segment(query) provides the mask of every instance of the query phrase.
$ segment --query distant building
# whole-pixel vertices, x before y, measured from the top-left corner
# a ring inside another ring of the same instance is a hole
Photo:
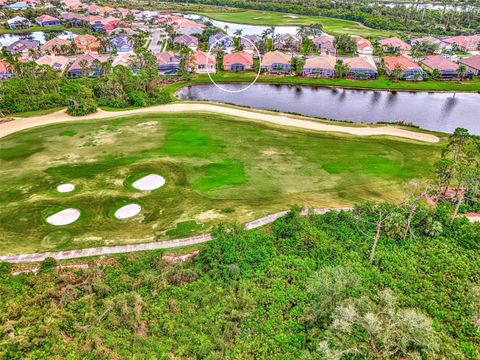
[[[68,40],[56,37],[48,41],[44,44],[40,46],[40,50],[44,53],[59,54],[66,54],[70,51],[67,50],[70,49],[72,43]]]
[[[35,17],[35,22],[39,25],[43,27],[56,26],[57,26],[61,25],[61,21],[58,19],[49,15],[42,15],[36,18]]]
[[[180,63],[180,56],[172,52],[163,52],[155,54],[156,58],[157,58],[158,70],[161,75],[177,75]]]
[[[325,55],[323,54],[330,55],[335,55],[336,53],[335,41],[335,37],[330,35],[325,34],[320,36],[313,39],[313,42],[316,48],[319,52],[320,54]]]
[[[29,5],[25,2],[17,2],[8,6],[9,9],[17,11],[22,11],[28,9]]]
[[[396,37],[390,37],[392,38],[388,38],[379,40],[379,43],[385,53],[395,53],[406,54],[410,52],[411,48],[411,46],[404,41]]]
[[[279,51],[271,51],[273,52],[268,52],[263,56],[261,64],[261,70],[271,73],[278,74],[289,74],[291,71],[291,62],[292,56],[286,54]]]
[[[198,47],[198,38],[194,36],[188,35],[182,35],[174,37],[173,42],[174,45],[179,45],[187,47],[195,51]]]
[[[466,68],[476,76],[480,76],[480,55],[476,55],[460,60],[460,63],[466,66]]]
[[[133,53],[122,53],[120,54],[119,54],[114,58],[112,63],[112,67],[118,66],[131,67],[134,65],[137,58],[135,54]],[[132,71],[135,73],[139,71],[135,67]]]
[[[261,36],[257,35],[245,35],[240,38],[240,44],[243,50],[252,52],[255,51],[255,45],[256,47],[260,43],[264,41],[264,40]]]
[[[201,24],[191,20],[181,17],[177,17],[179,18],[175,18],[174,23],[173,21],[172,26],[176,33],[183,35],[189,35],[202,34],[204,30],[205,26],[204,24]]]
[[[51,55],[45,55],[34,61],[39,65],[46,65],[63,72],[66,68],[68,64],[69,61],[67,57],[63,56]]]
[[[412,46],[418,43],[423,42],[431,44],[439,45],[441,41],[437,38],[432,36],[425,36],[427,37],[415,38],[410,41],[410,42]]]
[[[98,52],[99,49],[101,45],[100,43],[95,36],[88,34],[84,34],[86,35],[79,35],[74,38],[74,41],[78,49],[82,52]]]
[[[222,33],[219,33],[212,35],[209,37],[208,44],[209,48],[220,49],[226,50],[225,49],[233,47],[234,45],[233,39],[228,35]]]
[[[336,57],[329,55],[322,56],[317,56],[306,59],[303,70],[302,75],[306,77],[312,77],[333,78],[335,75],[335,71]]]
[[[0,80],[6,80],[13,76],[13,71],[12,73],[11,67],[9,63],[3,60],[0,60]]]
[[[223,60],[223,66],[225,71],[230,71],[235,72],[244,71],[252,69],[253,65],[253,55],[244,51],[239,51],[241,52],[236,52],[229,54],[224,55]]]
[[[368,40],[360,36],[352,36],[356,43],[357,53],[363,55],[372,55],[374,50],[373,47],[372,43]]]
[[[104,63],[110,58],[107,56],[101,55],[94,53],[86,53],[78,56],[70,67],[67,72],[67,76],[71,78],[84,77],[95,77],[100,76],[103,72],[102,67],[94,65],[98,62],[94,61],[96,60],[100,63]]]
[[[288,34],[281,34],[281,35],[277,37],[274,41],[274,42],[273,46],[275,50],[292,51],[298,51],[300,47],[301,41],[300,37],[294,35]]]
[[[110,51],[114,49],[118,52],[121,53],[125,52],[129,52],[133,50],[133,44],[131,40],[129,40],[127,36],[115,36],[110,39],[112,49],[109,49]]]
[[[440,48],[445,49],[457,49],[462,51],[476,53],[480,52],[480,34],[477,34],[468,36],[462,35],[446,38],[442,40],[440,44]]]
[[[405,80],[423,80],[426,74],[422,68],[417,64],[410,59],[403,55],[400,56],[384,57],[384,62],[385,68],[387,75],[391,76],[397,67],[402,71],[401,78]]]
[[[9,28],[12,29],[23,29],[27,28],[31,26],[31,22],[27,19],[23,17],[17,16],[13,18],[8,20],[7,23]]]
[[[348,67],[348,72],[347,77],[352,79],[365,80],[375,79],[378,74],[377,68],[375,64],[372,59],[363,57],[353,57],[351,58],[347,58],[343,60],[343,64]]]

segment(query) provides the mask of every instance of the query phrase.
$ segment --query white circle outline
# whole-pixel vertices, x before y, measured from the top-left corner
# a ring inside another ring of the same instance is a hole
[[[208,65],[208,61],[211,55],[212,48],[214,48],[217,43],[230,36],[228,34],[217,40],[211,45],[209,47],[206,58],[205,65],[207,70],[207,74],[210,80],[216,87],[222,91],[230,93],[239,93],[248,90],[251,86],[255,84],[259,77],[261,73],[261,68],[262,60],[261,55],[258,49],[254,43],[250,40],[241,35],[237,37],[243,39],[252,45],[258,55],[259,59],[259,69],[257,74],[254,80],[247,87],[237,90],[229,90],[222,87],[215,82],[212,78],[209,69]]]

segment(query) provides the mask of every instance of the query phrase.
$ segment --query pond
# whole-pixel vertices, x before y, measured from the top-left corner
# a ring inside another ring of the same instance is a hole
[[[31,39],[36,40],[43,44],[46,42],[45,36],[45,32],[41,31],[34,31],[36,32],[24,33],[9,33],[0,35],[0,44],[5,47],[10,45],[15,42],[21,39]],[[77,36],[70,31],[58,31],[60,32],[55,32],[56,36],[64,39],[68,39],[70,40]]]
[[[329,119],[368,123],[404,121],[426,129],[451,133],[458,127],[468,128],[471,133],[480,135],[480,95],[475,93],[448,93],[406,92],[363,90],[306,86],[255,84],[246,91],[238,93],[231,93],[220,90],[212,84],[206,85],[195,85],[183,88],[178,93],[178,97],[185,100],[204,100],[228,103],[255,108],[295,113]],[[237,90],[245,87],[245,84],[221,84],[228,90]]]
[[[214,20],[204,16],[196,14],[185,14],[186,17],[190,19],[195,20],[209,21],[215,26],[224,30],[227,25],[226,33],[233,36],[236,30],[242,30],[242,35],[261,35],[264,30],[272,28],[269,26],[262,26],[242,24]],[[294,35],[298,32],[299,27],[295,26],[275,26],[275,34],[284,34],[288,33]]]

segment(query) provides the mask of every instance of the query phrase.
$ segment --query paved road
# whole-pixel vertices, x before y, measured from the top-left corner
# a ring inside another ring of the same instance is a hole
[[[166,241],[124,245],[98,247],[54,252],[36,253],[11,255],[7,256],[0,256],[0,261],[15,263],[30,262],[37,262],[42,261],[48,257],[52,257],[58,260],[62,260],[79,258],[93,256],[109,255],[113,254],[124,253],[181,247],[203,243],[212,240],[211,233],[186,238]],[[283,211],[270,215],[266,216],[248,223],[244,225],[247,230],[254,229],[270,223],[285,215],[289,211]],[[312,210],[314,213],[321,214],[331,211],[349,210],[352,208],[317,208]],[[305,210],[300,214],[305,215],[309,212]]]
[[[148,49],[149,47],[149,50],[155,53],[156,52],[161,52],[162,50],[162,44],[158,45],[157,44],[163,37],[163,32],[160,30],[153,30],[151,34],[151,39]]]

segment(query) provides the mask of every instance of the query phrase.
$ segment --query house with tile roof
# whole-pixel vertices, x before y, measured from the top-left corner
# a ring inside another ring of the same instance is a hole
[[[423,80],[426,76],[425,71],[417,64],[407,57],[403,55],[397,56],[385,57],[383,59],[385,68],[387,75],[392,76],[394,72],[397,68],[401,70],[401,79],[408,80]]]
[[[242,48],[243,51],[251,52],[255,52],[255,46],[259,47],[256,45],[264,41],[264,40],[260,35],[256,35],[254,34],[252,35],[245,35],[240,38],[240,44]]]
[[[11,67],[9,63],[5,61],[0,59],[0,80],[6,80],[13,76],[13,71],[12,73]]]
[[[171,52],[163,52],[155,54],[157,61],[157,67],[160,75],[177,75],[180,64],[180,57],[178,54]]]
[[[468,36],[464,35],[455,36],[443,39],[440,44],[440,48],[445,49],[458,49],[462,51],[474,53],[480,52],[480,34],[477,34]]]
[[[459,67],[458,64],[440,55],[430,55],[421,61],[421,63],[425,69],[431,73],[435,70],[438,70],[439,74],[439,79],[444,80],[449,80],[456,79],[458,76],[457,72]],[[469,77],[471,78],[473,74],[469,71]]]
[[[10,10],[21,11],[26,10],[31,6],[25,2],[16,2],[7,6]]]
[[[126,36],[120,35],[119,35],[112,37],[110,40],[111,45],[108,50],[110,51],[115,50],[120,53],[127,52],[131,52],[133,49],[133,42]]]
[[[336,53],[335,41],[335,37],[327,34],[323,34],[323,35],[313,38],[313,42],[318,52],[323,55],[335,55]]]
[[[356,43],[357,53],[363,55],[372,55],[374,50],[373,47],[372,43],[368,40],[360,36],[353,35],[351,36],[355,41]]]
[[[322,56],[317,56],[311,57],[306,59],[303,69],[302,75],[306,77],[334,78],[335,74],[336,57],[331,55],[324,55]]]
[[[432,36],[424,36],[426,37],[415,38],[410,41],[410,42],[412,46],[420,42],[424,42],[432,44],[439,45],[441,41],[437,38]]]
[[[377,68],[371,57],[363,57],[357,56],[359,57],[355,57],[347,58],[343,59],[343,64],[348,67],[348,72],[347,77],[353,79],[359,79],[366,80],[375,79],[378,74]]]
[[[86,35],[79,35],[74,38],[74,41],[78,49],[82,52],[98,52],[98,51],[101,46],[100,42],[99,42],[95,36],[88,34],[84,34]]]
[[[77,57],[69,68],[67,72],[67,76],[71,78],[86,77],[95,77],[100,76],[103,72],[102,66],[98,66],[98,63],[103,63],[109,60],[109,57],[105,55],[100,55],[96,53],[87,53],[81,55]]]
[[[112,67],[119,66],[123,66],[129,68],[133,66],[134,65],[137,58],[136,54],[132,53],[120,53],[122,54],[118,54],[113,60],[112,63]],[[134,69],[133,70],[134,73],[138,72],[138,70]]]
[[[66,68],[69,62],[68,58],[64,56],[50,55],[45,55],[34,61],[39,65],[44,65],[49,66],[56,70],[63,72]]]
[[[406,54],[410,52],[411,48],[411,46],[404,41],[400,39],[397,37],[390,37],[392,38],[380,39],[378,42],[380,46],[381,46],[384,53],[393,53]]]
[[[49,54],[66,54],[68,53],[68,49],[71,47],[72,43],[71,41],[57,37],[48,41],[44,44],[40,46],[40,49],[42,53]]]
[[[49,15],[42,15],[35,18],[35,22],[40,26],[44,27],[57,26],[61,25],[61,21],[58,19]]]
[[[181,17],[180,17],[173,22],[172,26],[175,32],[182,35],[187,35],[202,34],[204,30],[205,26],[206,25]]]
[[[287,34],[282,34],[279,36],[275,38],[273,46],[275,50],[291,51],[291,52],[299,50],[301,42],[301,38],[298,36],[286,33]]]
[[[27,19],[23,17],[17,16],[7,20],[8,27],[11,29],[23,29],[28,28],[31,26],[31,22]]]
[[[230,54],[225,54],[223,58],[223,66],[225,71],[229,71],[236,72],[251,70],[253,66],[253,57],[252,53],[249,53],[244,51],[235,52]]]
[[[228,35],[222,33],[218,33],[210,36],[208,40],[208,47],[214,49],[220,49],[224,50],[230,48],[234,46],[233,38]]]
[[[189,68],[194,72],[199,74],[214,73],[216,72],[216,56],[213,54],[200,51],[196,51],[190,58],[188,64]]]
[[[183,46],[187,47],[195,51],[197,50],[198,46],[198,42],[199,42],[197,37],[189,35],[180,35],[174,37],[173,42],[174,45]]]
[[[13,55],[18,54],[28,54],[30,51],[35,49],[39,47],[40,43],[40,42],[36,40],[26,39],[22,39],[13,43],[7,47],[7,51],[11,54]]]
[[[279,51],[272,51],[264,54],[261,63],[261,70],[265,72],[276,74],[289,74],[291,71],[291,62],[292,56]]]
[[[480,55],[475,55],[470,57],[462,59],[459,62],[467,67],[466,68],[476,76],[480,76]]]

